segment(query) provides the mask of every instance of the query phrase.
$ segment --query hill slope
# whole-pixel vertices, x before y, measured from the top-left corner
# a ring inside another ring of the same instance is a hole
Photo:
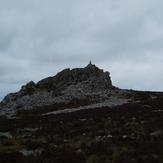
[[[34,163],[85,163],[125,163],[129,162],[134,163],[163,163],[163,153],[162,149],[163,143],[163,93],[155,92],[148,92],[119,89],[112,85],[111,79],[109,73],[99,69],[94,65],[90,64],[82,69],[75,69],[71,70],[67,69],[57,74],[56,76],[44,79],[37,83],[31,82],[25,86],[17,93],[7,95],[1,103],[0,130],[0,163],[14,162],[18,163],[22,162],[25,163],[29,162]]]

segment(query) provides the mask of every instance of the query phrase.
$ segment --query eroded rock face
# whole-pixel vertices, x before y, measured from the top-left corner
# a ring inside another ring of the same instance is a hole
[[[94,65],[90,63],[89,65],[88,65],[84,68],[66,69],[60,72],[55,76],[46,78],[42,80],[37,83],[35,83],[32,81],[23,86],[19,92],[9,94],[2,100],[1,105],[4,107],[16,109],[19,108],[29,108],[33,106],[43,105],[47,105],[55,103],[63,102],[67,102],[75,98],[81,99],[89,97],[93,96],[92,97],[92,98],[96,97],[97,100],[100,95],[100,98],[106,94],[107,90],[115,89],[116,88],[112,86],[112,83],[109,72],[105,72]]]

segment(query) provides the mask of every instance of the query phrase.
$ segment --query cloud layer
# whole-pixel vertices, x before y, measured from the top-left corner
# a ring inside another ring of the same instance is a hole
[[[111,72],[114,84],[120,87],[147,90],[163,90],[163,69],[162,65],[163,57],[163,21],[162,17],[163,13],[162,7],[163,1],[159,0],[157,2],[153,0],[149,1],[145,0],[86,0],[63,0],[59,1],[55,0],[13,0],[0,0],[0,89],[0,99],[7,93],[18,90],[20,86],[30,80],[37,81],[42,78],[50,75],[54,75],[60,70],[67,67],[82,67],[86,65],[90,59],[99,66]]]

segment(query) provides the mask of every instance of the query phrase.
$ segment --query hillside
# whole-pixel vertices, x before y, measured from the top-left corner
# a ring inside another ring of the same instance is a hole
[[[43,79],[37,83],[31,82],[22,87],[20,91],[8,95],[2,100],[0,108],[0,163],[18,163],[22,162],[25,163],[29,162],[34,163],[105,163],[159,163],[163,162],[163,153],[162,149],[163,143],[163,93],[159,92],[149,92],[129,90],[124,90],[113,86],[109,72],[105,72],[91,63],[84,68],[71,69],[66,69],[54,76]]]

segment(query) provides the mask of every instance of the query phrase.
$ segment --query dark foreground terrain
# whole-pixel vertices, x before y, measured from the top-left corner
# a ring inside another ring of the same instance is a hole
[[[153,98],[149,98],[148,94],[142,94],[137,97],[137,102],[111,108],[101,108],[86,110],[63,114],[43,116],[36,114],[21,114],[15,119],[7,119],[4,117],[0,117],[0,163],[53,163],[129,163],[163,163],[163,96],[161,93]]]

